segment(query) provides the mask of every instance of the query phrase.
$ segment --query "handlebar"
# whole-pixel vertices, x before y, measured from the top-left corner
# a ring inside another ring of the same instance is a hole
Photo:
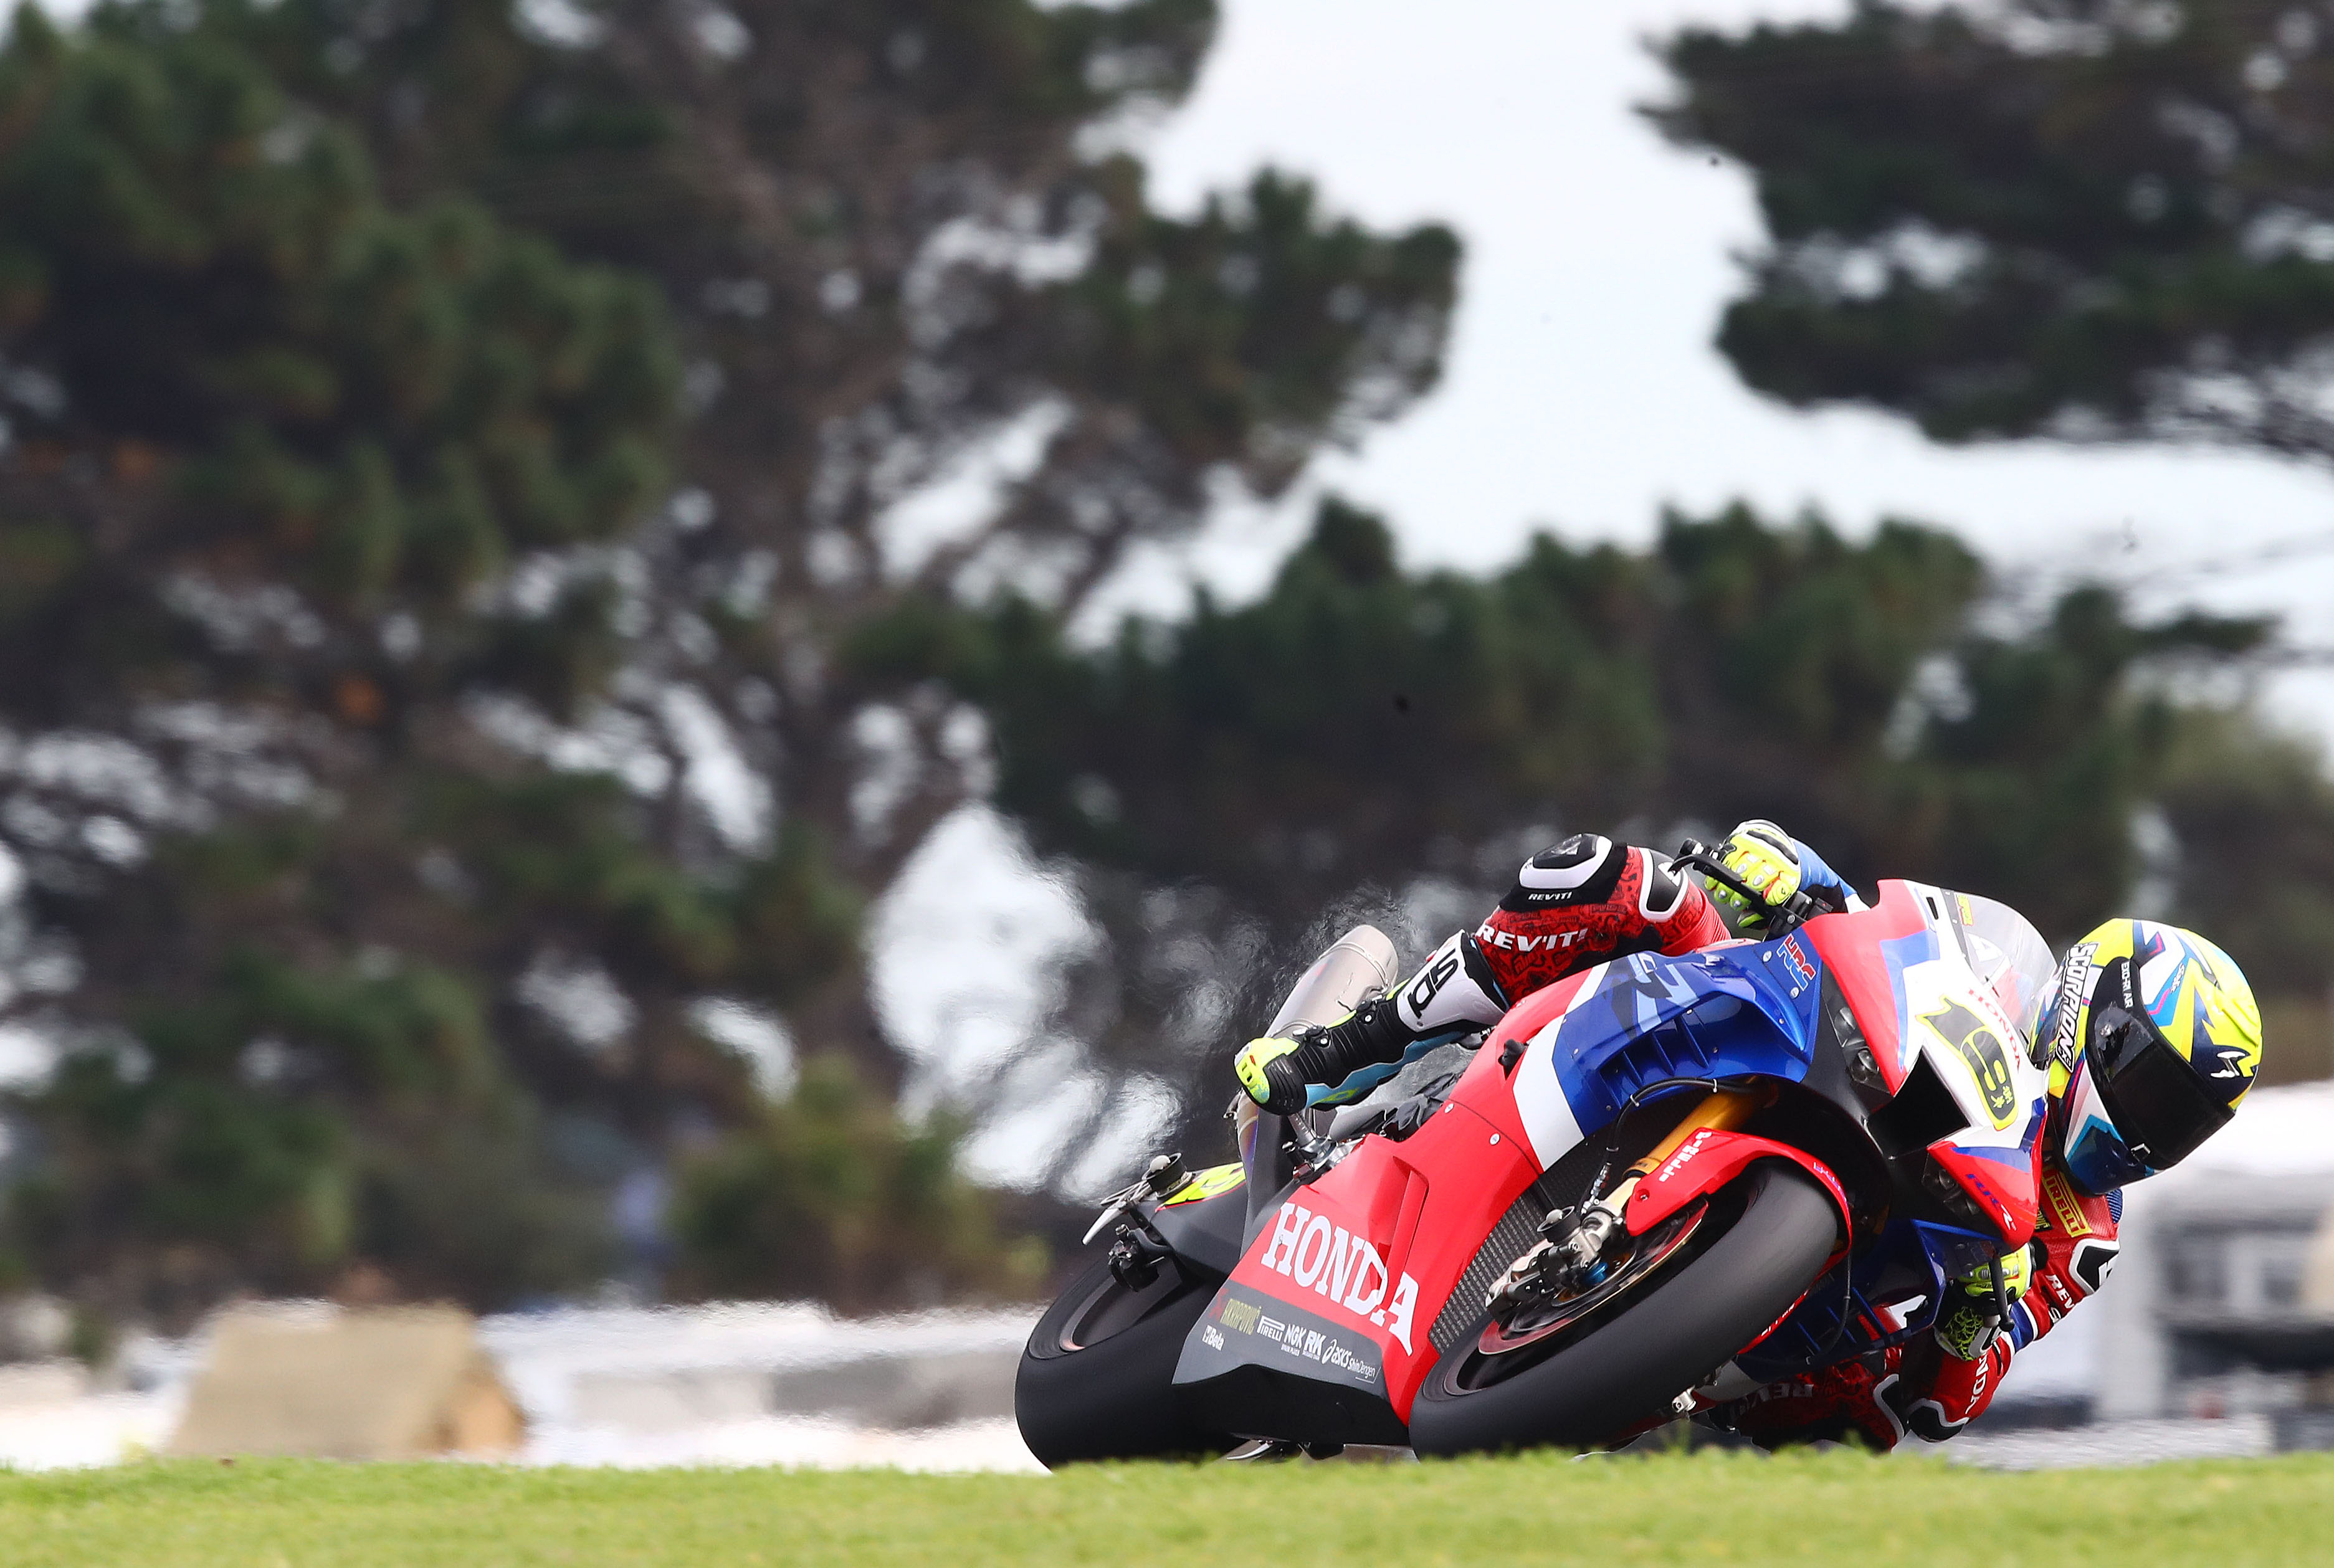
[[[1770,903],[1720,861],[1713,849],[1690,838],[1683,842],[1673,861],[1673,867],[1700,873],[1706,880],[1715,882],[1740,897],[1751,910],[1765,910],[1763,924],[1766,936],[1771,940],[1788,934],[1827,909],[1801,889],[1779,904]]]

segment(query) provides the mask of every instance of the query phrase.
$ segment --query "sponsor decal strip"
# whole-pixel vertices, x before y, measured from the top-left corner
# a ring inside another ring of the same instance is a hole
[[[2091,1234],[2092,1227],[2083,1214],[2065,1178],[2054,1167],[2045,1164],[2041,1185],[2049,1204],[2049,1211],[2060,1229],[2070,1237],[2080,1237]]]
[[[1281,1357],[1308,1363],[1366,1388],[1381,1389],[1383,1374],[1376,1346],[1365,1339],[1356,1341],[1332,1323],[1283,1308],[1287,1320],[1266,1313],[1261,1303],[1228,1294],[1215,1322],[1203,1324],[1200,1340],[1210,1350],[1226,1353],[1232,1364],[1276,1365]],[[1244,1338],[1246,1344],[1235,1344],[1225,1330]]]
[[[2072,947],[2067,954],[2058,1004],[2058,1027],[2050,1047],[2052,1056],[2061,1064],[2071,1069],[2078,1043],[2076,1039],[2078,1015],[2089,991],[2096,943],[2083,943]]]

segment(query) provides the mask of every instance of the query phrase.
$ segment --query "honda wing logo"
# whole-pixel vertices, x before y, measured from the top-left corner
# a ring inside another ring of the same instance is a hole
[[[1376,1325],[1386,1326],[1408,1353],[1412,1349],[1412,1323],[1417,1297],[1417,1283],[1405,1272],[1393,1286],[1392,1301],[1388,1301],[1389,1271],[1376,1249],[1365,1239],[1295,1203],[1284,1203],[1277,1215],[1262,1265],[1291,1279],[1299,1289],[1308,1289]]]

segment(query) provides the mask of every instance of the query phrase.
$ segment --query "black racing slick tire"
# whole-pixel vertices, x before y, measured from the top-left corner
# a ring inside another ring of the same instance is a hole
[[[1185,1339],[1212,1300],[1220,1280],[1186,1277],[1172,1265],[1162,1265],[1152,1284],[1133,1292],[1113,1275],[1105,1260],[1098,1259],[1075,1277],[1037,1323],[1022,1356],[1016,1381],[1015,1413],[1022,1437],[1033,1454],[1050,1468],[1080,1461],[1223,1453],[1238,1439],[1197,1425],[1185,1414],[1172,1382]]]
[[[1731,1223],[1634,1292],[1615,1314],[1590,1322],[1548,1353],[1504,1376],[1479,1349],[1490,1319],[1480,1316],[1431,1370],[1413,1404],[1409,1423],[1413,1447],[1420,1455],[1448,1455],[1537,1445],[1592,1446],[1666,1409],[1676,1396],[1706,1377],[1775,1323],[1808,1291],[1837,1243],[1839,1221],[1836,1206],[1812,1178],[1786,1161],[1760,1160],[1713,1201],[1713,1222],[1721,1204],[1735,1212]]]

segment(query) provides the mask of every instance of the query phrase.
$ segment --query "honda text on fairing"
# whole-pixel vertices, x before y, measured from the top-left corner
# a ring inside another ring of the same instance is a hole
[[[2029,922],[2002,904],[1910,881],[1886,881],[1871,909],[1828,913],[1802,896],[1777,909],[1766,940],[1614,959],[1534,992],[1408,1098],[1345,1109],[1323,1133],[1306,1114],[1259,1118],[1249,1163],[1192,1173],[1168,1156],[1111,1203],[1094,1231],[1110,1243],[1040,1319],[1019,1368],[1016,1412],[1030,1448],[1045,1462],[1210,1450],[1257,1438],[1318,1452],[1354,1443],[1450,1453],[1534,1443],[1589,1444],[1926,1332],[1953,1279],[1994,1269],[1993,1311],[2009,1313],[1996,1259],[2026,1245],[2059,1176],[2042,1159],[2048,1076],[2027,1054],[2055,965]],[[1394,979],[1391,944],[1363,927],[1326,954],[1291,998],[1331,1017]],[[1691,843],[1678,864],[1725,883],[1726,869]]]

